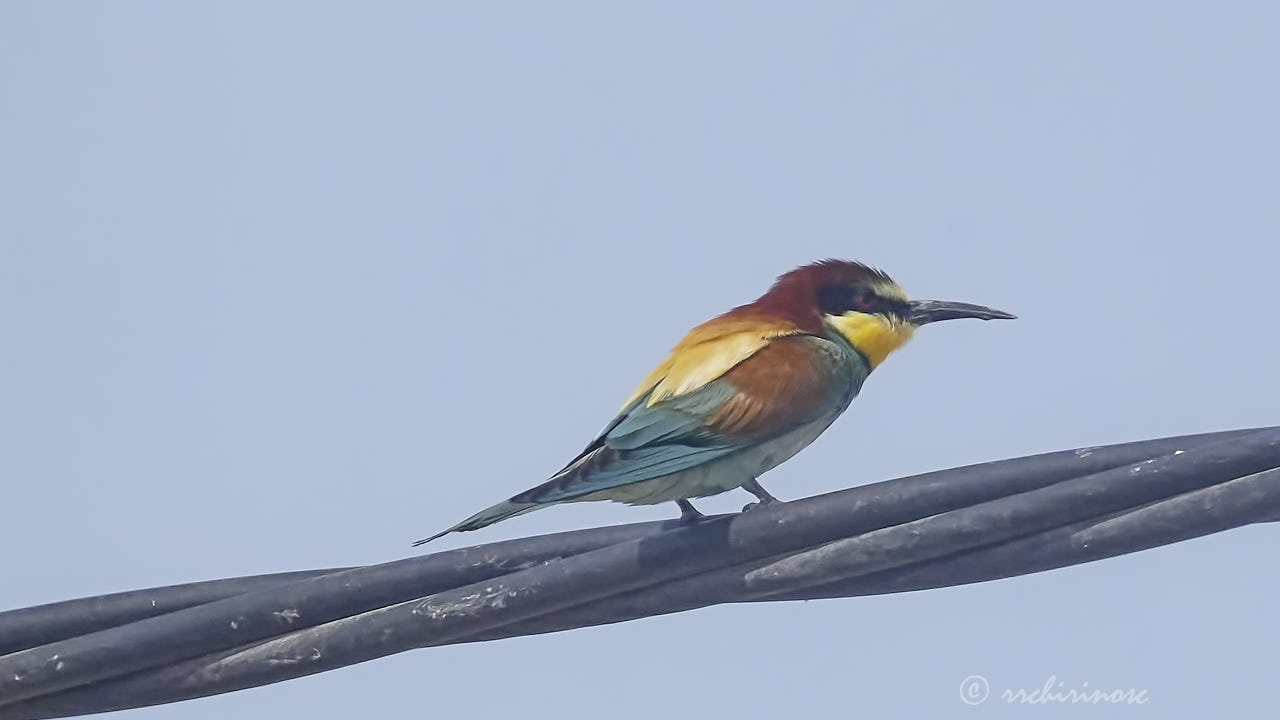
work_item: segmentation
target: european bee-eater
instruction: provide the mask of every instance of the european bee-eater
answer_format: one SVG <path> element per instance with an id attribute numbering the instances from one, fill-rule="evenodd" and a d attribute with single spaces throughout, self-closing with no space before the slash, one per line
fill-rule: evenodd
<path id="1" fill-rule="evenodd" d="M 473 530 L 557 503 L 604 500 L 643 505 L 675 500 L 687 521 L 703 517 L 688 500 L 742 487 L 764 504 L 776 501 L 756 479 L 809 445 L 847 408 L 872 370 L 911 338 L 917 326 L 955 318 L 1013 319 L 1010 313 L 966 303 L 908 299 L 901 287 L 882 271 L 851 261 L 824 260 L 786 272 L 760 298 L 695 327 L 641 384 L 601 433 L 577 456 L 546 482 L 482 511 L 440 533 L 415 543 L 420 545 L 451 532 Z"/>

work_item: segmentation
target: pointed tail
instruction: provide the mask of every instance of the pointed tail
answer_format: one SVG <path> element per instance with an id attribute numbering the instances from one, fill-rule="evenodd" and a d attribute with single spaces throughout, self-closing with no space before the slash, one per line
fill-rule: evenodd
<path id="1" fill-rule="evenodd" d="M 420 546 L 453 532 L 473 531 L 487 526 L 546 506 L 540 503 L 524 503 L 507 500 L 494 505 L 473 515 L 465 520 L 441 532 L 413 543 L 414 547 Z"/>

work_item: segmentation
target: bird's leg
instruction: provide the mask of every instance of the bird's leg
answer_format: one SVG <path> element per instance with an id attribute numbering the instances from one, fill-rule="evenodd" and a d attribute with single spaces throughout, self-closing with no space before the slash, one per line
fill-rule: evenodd
<path id="1" fill-rule="evenodd" d="M 696 509 L 688 499 L 678 499 L 675 501 L 681 510 L 681 514 L 680 521 L 690 523 L 706 519 L 706 516 Z"/>
<path id="2" fill-rule="evenodd" d="M 755 478 L 751 478 L 742 485 L 741 487 L 757 497 L 759 501 L 750 503 L 743 507 L 743 512 L 759 507 L 775 503 L 780 501 L 772 495 L 759 484 Z"/>

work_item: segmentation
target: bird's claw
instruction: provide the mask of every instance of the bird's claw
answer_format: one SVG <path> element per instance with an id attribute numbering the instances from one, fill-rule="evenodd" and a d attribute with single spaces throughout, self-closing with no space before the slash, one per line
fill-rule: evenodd
<path id="1" fill-rule="evenodd" d="M 779 502 L 775 499 L 767 500 L 762 499 L 747 504 L 743 506 L 742 511 L 744 513 Z"/>
<path id="2" fill-rule="evenodd" d="M 687 524 L 695 523 L 707 519 L 707 516 L 699 511 L 687 500 L 677 500 L 677 503 L 681 510 L 681 515 L 678 521 Z"/>

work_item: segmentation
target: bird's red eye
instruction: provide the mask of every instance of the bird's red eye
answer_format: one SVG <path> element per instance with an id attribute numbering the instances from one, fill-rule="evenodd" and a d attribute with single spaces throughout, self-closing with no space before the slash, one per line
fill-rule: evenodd
<path id="1" fill-rule="evenodd" d="M 834 284 L 821 287 L 817 297 L 817 304 L 821 312 L 832 315 L 842 315 L 848 312 L 858 312 L 868 314 L 874 313 L 884 308 L 883 300 L 877 296 L 875 292 L 869 288 L 844 284 Z"/>

